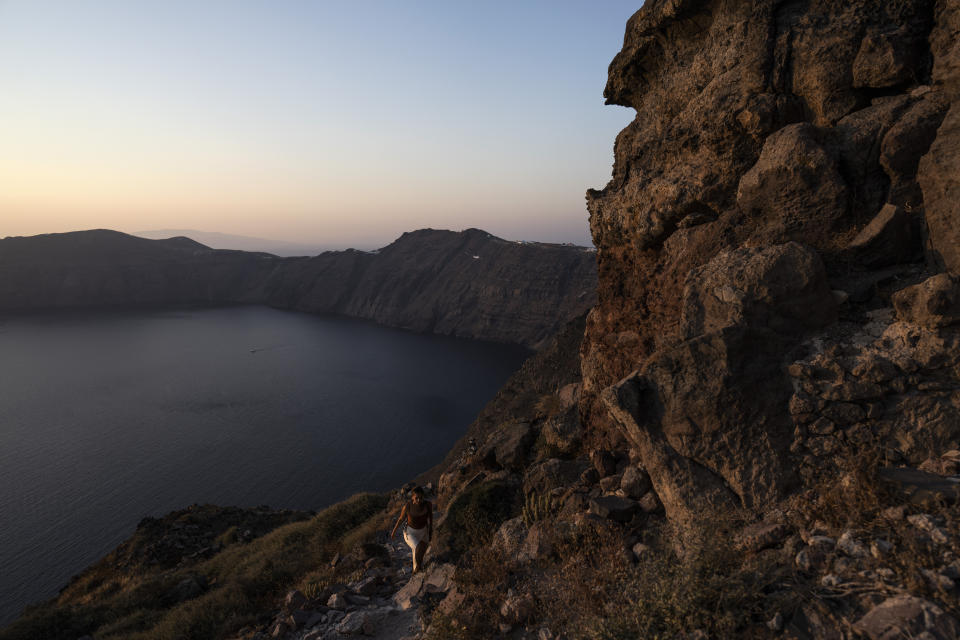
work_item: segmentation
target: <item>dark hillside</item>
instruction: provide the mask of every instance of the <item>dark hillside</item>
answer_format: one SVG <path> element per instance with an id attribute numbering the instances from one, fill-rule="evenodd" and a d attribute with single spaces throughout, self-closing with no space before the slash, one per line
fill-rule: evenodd
<path id="1" fill-rule="evenodd" d="M 410 232 L 378 252 L 345 251 L 327 252 L 311 258 L 283 258 L 263 253 L 211 249 L 186 238 L 150 240 L 105 230 L 0 239 L 0 311 L 54 308 L 242 304 L 259 304 L 314 313 L 330 313 L 370 320 L 392 327 L 538 347 L 568 320 L 585 312 L 595 302 L 595 254 L 579 247 L 505 241 L 475 229 L 456 232 L 429 230 Z"/>

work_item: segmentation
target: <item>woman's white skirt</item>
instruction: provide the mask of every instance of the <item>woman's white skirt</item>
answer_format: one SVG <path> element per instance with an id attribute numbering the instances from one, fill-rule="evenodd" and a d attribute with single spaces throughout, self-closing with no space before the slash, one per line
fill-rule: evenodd
<path id="1" fill-rule="evenodd" d="M 408 526 L 406 526 L 403 533 L 404 540 L 415 553 L 418 544 L 427 538 L 428 531 L 428 527 L 424 527 L 420 529 L 414 529 Z"/>

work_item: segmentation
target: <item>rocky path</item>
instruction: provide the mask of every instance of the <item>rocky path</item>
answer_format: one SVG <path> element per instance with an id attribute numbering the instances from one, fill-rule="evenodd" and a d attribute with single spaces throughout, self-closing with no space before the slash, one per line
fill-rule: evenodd
<path id="1" fill-rule="evenodd" d="M 330 640 L 347 636 L 361 636 L 383 640 L 411 640 L 419 635 L 421 630 L 415 602 L 405 601 L 406 609 L 395 600 L 395 595 L 405 587 L 411 579 L 412 563 L 410 551 L 399 535 L 395 540 L 388 541 L 383 544 L 389 555 L 389 561 L 364 570 L 362 579 L 350 583 L 330 596 L 326 604 L 326 611 L 313 614 L 309 620 L 305 620 L 302 629 L 295 633 L 271 634 L 275 637 L 284 637 L 293 640 Z"/>
<path id="2" fill-rule="evenodd" d="M 375 546 L 381 552 L 367 560 L 360 578 L 347 584 L 331 587 L 325 600 L 311 600 L 297 590 L 287 594 L 281 610 L 268 628 L 248 637 L 258 640 L 269 638 L 281 638 L 285 640 L 332 640 L 352 636 L 358 636 L 382 640 L 413 640 L 422 636 L 423 630 L 419 613 L 420 600 L 426 593 L 442 595 L 452 586 L 452 565 L 428 566 L 427 571 L 411 576 L 412 564 L 410 551 L 399 535 L 396 540 L 386 540 Z"/>

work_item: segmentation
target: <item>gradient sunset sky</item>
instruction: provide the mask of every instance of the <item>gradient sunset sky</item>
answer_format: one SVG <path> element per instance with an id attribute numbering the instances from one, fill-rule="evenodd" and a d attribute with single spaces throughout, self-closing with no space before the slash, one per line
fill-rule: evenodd
<path id="1" fill-rule="evenodd" d="M 590 243 L 583 191 L 609 181 L 614 137 L 633 117 L 632 110 L 602 105 L 607 66 L 621 46 L 626 20 L 643 3 L 639 0 L 390 1 L 102 0 L 0 0 L 0 237 L 99 228 L 133 232 L 153 229 L 188 228 L 339 247 L 373 248 L 387 244 L 404 231 L 426 227 L 453 229 L 478 227 L 508 239 Z"/>

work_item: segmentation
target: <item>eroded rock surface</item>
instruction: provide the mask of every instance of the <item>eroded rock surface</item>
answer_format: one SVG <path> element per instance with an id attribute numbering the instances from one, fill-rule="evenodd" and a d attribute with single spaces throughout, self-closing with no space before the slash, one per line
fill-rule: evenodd
<path id="1" fill-rule="evenodd" d="M 929 1 L 832 3 L 818 2 L 650 2 L 628 21 L 623 49 L 610 65 L 606 101 L 635 109 L 638 117 L 617 137 L 612 181 L 602 190 L 586 194 L 599 266 L 599 303 L 589 315 L 582 354 L 584 414 L 590 435 L 634 443 L 668 514 L 693 514 L 702 502 L 726 501 L 755 508 L 775 500 L 793 485 L 799 457 L 827 458 L 887 410 L 884 393 L 900 395 L 908 416 L 952 415 L 951 401 L 929 393 L 919 400 L 886 385 L 836 376 L 823 382 L 835 393 L 804 413 L 792 391 L 799 382 L 786 369 L 825 332 L 827 342 L 843 343 L 868 311 L 891 306 L 890 294 L 955 261 L 957 219 L 954 113 L 958 14 L 954 3 Z M 950 288 L 909 304 L 926 318 L 942 325 L 953 315 Z M 949 440 L 951 429 L 936 427 L 937 442 Z M 899 372 L 896 384 L 910 389 L 910 374 Z M 890 438 L 906 429 L 902 423 L 885 431 Z M 804 417 L 802 437 L 794 434 L 800 414 Z M 935 348 L 946 349 L 953 342 L 945 335 Z M 917 382 L 932 394 L 934 382 Z"/>

